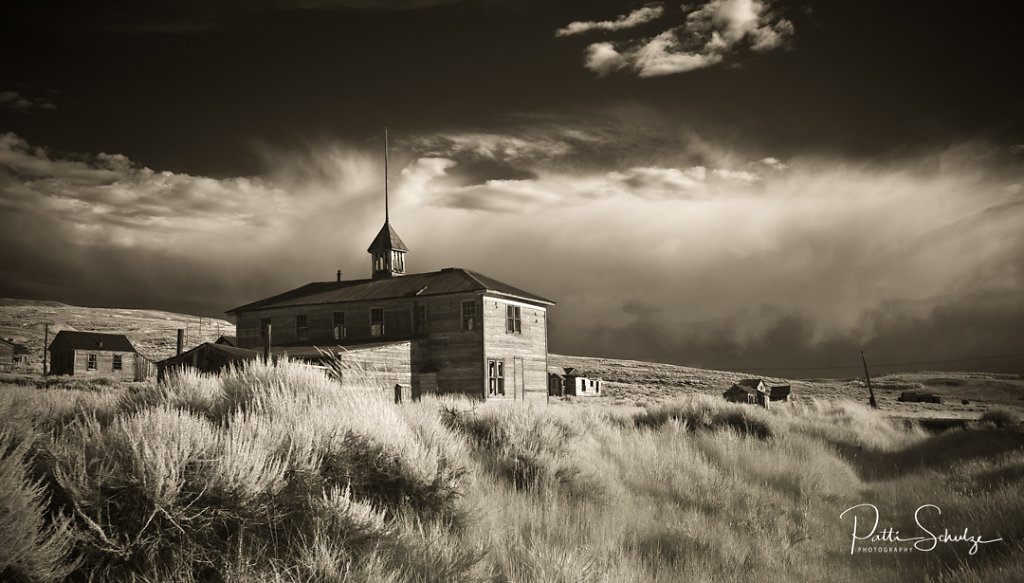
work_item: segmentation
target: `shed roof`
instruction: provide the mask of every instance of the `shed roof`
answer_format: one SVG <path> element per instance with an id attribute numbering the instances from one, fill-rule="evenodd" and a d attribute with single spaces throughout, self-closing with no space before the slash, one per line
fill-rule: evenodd
<path id="1" fill-rule="evenodd" d="M 62 348 L 76 350 L 108 351 L 113 352 L 137 352 L 126 336 L 122 334 L 111 334 L 92 332 L 84 332 L 65 330 L 61 330 L 57 334 L 51 344 L 49 349 Z"/>
<path id="2" fill-rule="evenodd" d="M 277 295 L 228 310 L 228 315 L 246 311 L 291 306 L 323 304 L 422 296 L 427 296 L 476 291 L 485 291 L 541 305 L 554 305 L 552 301 L 467 269 L 453 267 L 434 272 L 406 275 L 399 277 L 345 281 L 315 282 Z"/>

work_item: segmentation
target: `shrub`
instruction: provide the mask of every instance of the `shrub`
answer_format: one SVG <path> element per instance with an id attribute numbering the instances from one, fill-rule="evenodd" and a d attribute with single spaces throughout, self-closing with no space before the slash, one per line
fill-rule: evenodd
<path id="1" fill-rule="evenodd" d="M 999 407 L 988 410 L 980 416 L 979 421 L 983 423 L 987 422 L 993 424 L 997 427 L 1003 427 L 1016 425 L 1020 420 L 1016 412 L 1004 407 Z"/>
<path id="2" fill-rule="evenodd" d="M 17 439 L 6 431 L 0 433 L 0 534 L 0 579 L 18 581 L 60 581 L 76 567 L 76 562 L 70 559 L 74 538 L 70 528 L 70 520 L 59 514 L 48 518 L 46 513 L 48 502 L 45 489 L 41 482 L 30 478 L 29 441 Z"/>
<path id="3" fill-rule="evenodd" d="M 743 434 L 762 439 L 772 437 L 776 432 L 771 414 L 764 410 L 744 405 L 725 403 L 711 397 L 695 395 L 681 400 L 647 408 L 634 418 L 635 426 L 643 428 L 656 428 L 671 420 L 684 424 L 689 430 L 730 428 Z"/>

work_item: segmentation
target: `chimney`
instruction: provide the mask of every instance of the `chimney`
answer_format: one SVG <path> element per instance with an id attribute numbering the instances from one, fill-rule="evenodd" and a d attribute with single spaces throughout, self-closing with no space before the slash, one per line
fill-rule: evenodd
<path id="1" fill-rule="evenodd" d="M 177 329 L 177 336 L 176 355 L 181 355 L 183 351 L 183 345 L 184 329 Z"/>
<path id="2" fill-rule="evenodd" d="M 339 268 L 339 270 L 337 270 L 336 279 L 337 277 L 337 282 L 340 282 L 341 280 L 342 272 Z"/>

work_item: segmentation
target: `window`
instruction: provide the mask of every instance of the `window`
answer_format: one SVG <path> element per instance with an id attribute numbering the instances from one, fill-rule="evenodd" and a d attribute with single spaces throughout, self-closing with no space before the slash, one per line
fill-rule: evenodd
<path id="1" fill-rule="evenodd" d="M 462 330 L 473 330 L 476 328 L 477 312 L 477 305 L 475 300 L 462 301 L 461 307 L 462 319 Z"/>
<path id="2" fill-rule="evenodd" d="M 260 338 L 261 344 L 266 344 L 270 336 L 271 318 L 262 318 L 260 321 Z"/>
<path id="3" fill-rule="evenodd" d="M 510 333 L 522 333 L 521 324 L 521 307 L 518 306 L 508 305 L 506 311 L 506 315 L 507 325 L 506 330 Z"/>
<path id="4" fill-rule="evenodd" d="M 112 370 L 115 371 L 122 371 L 122 355 L 113 355 Z"/>
<path id="5" fill-rule="evenodd" d="M 504 387 L 503 361 L 499 360 L 488 360 L 488 385 L 489 395 L 494 396 L 505 395 Z"/>
<path id="6" fill-rule="evenodd" d="M 308 339 L 308 324 L 306 315 L 296 315 L 296 339 L 299 341 L 303 341 Z"/>
<path id="7" fill-rule="evenodd" d="M 385 333 L 384 316 L 384 312 L 382 308 L 371 308 L 370 313 L 371 335 L 374 336 L 383 336 Z"/>
<path id="8" fill-rule="evenodd" d="M 97 370 L 97 354 L 89 354 L 87 361 L 87 370 Z"/>
<path id="9" fill-rule="evenodd" d="M 346 337 L 345 318 L 345 312 L 334 312 L 333 315 L 333 324 L 332 322 L 333 338 L 336 340 L 341 340 Z"/>
<path id="10" fill-rule="evenodd" d="M 426 332 L 426 305 L 419 304 L 414 306 L 413 321 L 413 333 L 422 334 Z"/>

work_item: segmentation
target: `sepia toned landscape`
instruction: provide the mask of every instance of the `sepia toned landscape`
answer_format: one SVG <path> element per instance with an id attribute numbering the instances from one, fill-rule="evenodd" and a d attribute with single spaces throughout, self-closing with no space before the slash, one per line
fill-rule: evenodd
<path id="1" fill-rule="evenodd" d="M 2 531 L 19 534 L 0 541 L 1 573 L 13 581 L 588 581 L 870 581 L 1017 581 L 1024 534 L 1024 437 L 1021 376 L 974 373 L 907 373 L 874 379 L 880 409 L 869 409 L 863 379 L 792 381 L 794 399 L 768 408 L 723 402 L 720 393 L 746 375 L 634 361 L 550 355 L 552 365 L 582 367 L 605 380 L 601 396 L 552 398 L 542 403 L 492 403 L 432 396 L 398 406 L 374 372 L 352 369 L 346 383 L 299 362 L 254 363 L 217 377 L 185 371 L 164 382 L 123 383 L 104 379 L 7 374 L 0 387 Z M 855 529 L 846 508 L 873 504 L 883 524 L 920 537 L 913 513 L 924 503 L 940 508 L 921 524 L 937 537 L 946 530 L 996 542 L 935 542 L 928 551 L 851 552 Z M 189 319 L 176 314 L 50 306 L 46 316 L 65 324 L 90 318 L 97 330 L 127 318 L 141 336 L 166 322 Z M 892 393 L 924 387 L 943 394 L 943 404 L 897 402 Z M 26 308 L 11 300 L 3 308 L 5 327 Z M 968 419 L 952 427 L 930 427 L 928 419 Z M 859 536 L 872 513 L 861 507 Z"/>
<path id="2" fill-rule="evenodd" d="M 0 5 L 0 583 L 1024 583 L 1024 161 L 1023 4 L 797 0 L 95 0 L 77 3 L 36 0 Z"/>

